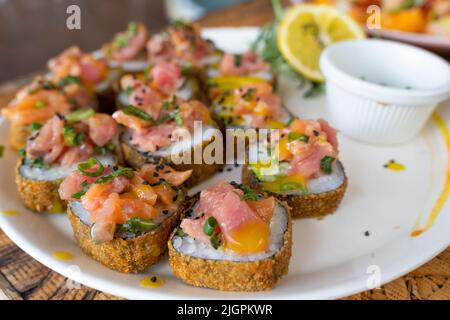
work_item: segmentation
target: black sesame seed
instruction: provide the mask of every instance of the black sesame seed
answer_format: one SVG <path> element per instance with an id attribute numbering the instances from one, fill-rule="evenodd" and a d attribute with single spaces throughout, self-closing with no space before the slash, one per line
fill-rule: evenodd
<path id="1" fill-rule="evenodd" d="M 153 282 L 156 282 L 157 280 L 158 279 L 154 276 L 152 276 L 150 280 Z"/>
<path id="2" fill-rule="evenodd" d="M 230 172 L 234 169 L 230 168 L 227 168 L 226 171 L 228 172 Z"/>
<path id="3" fill-rule="evenodd" d="M 364 234 L 366 237 L 370 236 L 370 232 L 369 231 L 365 231 Z"/>
<path id="4" fill-rule="evenodd" d="M 164 210 L 161 212 L 165 215 L 166 215 L 170 212 L 168 210 Z"/>

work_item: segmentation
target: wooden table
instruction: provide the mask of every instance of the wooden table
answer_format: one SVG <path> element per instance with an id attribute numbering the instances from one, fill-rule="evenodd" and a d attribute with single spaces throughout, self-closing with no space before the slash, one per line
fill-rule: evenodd
<path id="1" fill-rule="evenodd" d="M 79 289 L 68 290 L 65 285 L 67 279 L 36 261 L 19 248 L 0 230 L 0 287 L 9 299 L 86 299 L 90 300 L 101 299 L 118 299 L 118 298 L 84 286 Z M 387 284 L 380 289 L 369 291 L 346 298 L 359 300 L 372 299 L 450 299 L 450 247 L 447 250 L 423 266 L 407 275 Z M 216 13 L 212 13 L 200 21 L 203 26 L 238 26 L 249 25 L 258 26 L 270 21 L 273 17 L 269 0 L 254 0 Z M 22 81 L 18 80 L 0 86 L 0 106 L 4 105 L 11 97 Z"/>

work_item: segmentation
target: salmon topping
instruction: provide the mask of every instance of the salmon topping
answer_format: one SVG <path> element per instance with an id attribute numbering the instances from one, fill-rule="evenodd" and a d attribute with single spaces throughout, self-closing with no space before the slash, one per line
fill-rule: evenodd
<path id="1" fill-rule="evenodd" d="M 223 57 L 219 67 L 221 75 L 226 76 L 247 76 L 255 73 L 262 72 L 267 72 L 271 70 L 271 68 L 263 59 L 253 52 L 249 51 L 242 54 L 236 54 L 226 53 Z"/>
<path id="2" fill-rule="evenodd" d="M 48 67 L 50 69 L 52 78 L 54 81 L 59 82 L 64 85 L 68 83 L 79 83 L 81 82 L 89 86 L 98 84 L 107 78 L 108 70 L 106 63 L 103 59 L 96 59 L 90 54 L 82 52 L 80 48 L 74 46 L 67 49 L 53 59 L 49 60 Z"/>
<path id="3" fill-rule="evenodd" d="M 138 171 L 134 171 L 129 168 L 117 168 L 105 167 L 101 174 L 93 177 L 76 170 L 64 180 L 59 187 L 59 195 L 63 200 L 80 201 L 84 209 L 88 211 L 93 224 L 91 234 L 94 241 L 99 242 L 109 241 L 113 239 L 117 228 L 124 230 L 129 233 L 142 232 L 149 229 L 124 228 L 131 219 L 135 224 L 143 223 L 146 227 L 151 226 L 166 215 L 175 211 L 185 196 L 181 196 L 179 186 L 190 177 L 192 171 L 179 172 L 166 165 L 160 164 L 147 164 Z M 98 166 L 93 166 L 89 172 L 98 172 Z"/>
<path id="4" fill-rule="evenodd" d="M 163 61 L 181 60 L 190 62 L 195 65 L 202 65 L 202 60 L 212 55 L 215 49 L 212 43 L 201 38 L 199 26 L 195 24 L 187 24 L 179 22 L 175 22 L 171 27 L 167 28 L 167 32 L 163 35 L 159 34 L 151 37 L 147 45 L 148 58 L 150 62 L 155 63 Z"/>
<path id="5" fill-rule="evenodd" d="M 185 102 L 175 98 L 175 100 L 165 102 L 158 107 L 160 111 L 159 116 L 154 118 L 148 113 L 138 107 L 128 106 L 114 113 L 113 118 L 120 124 L 132 129 L 132 134 L 130 143 L 147 152 L 154 152 L 167 147 L 180 140 L 190 137 L 186 134 L 194 132 L 194 121 L 200 121 L 205 125 L 213 125 L 214 123 L 211 117 L 209 110 L 203 103 L 193 100 L 194 101 Z"/>
<path id="6" fill-rule="evenodd" d="M 257 84 L 245 85 L 238 89 L 217 98 L 219 105 L 223 104 L 222 108 L 224 112 L 223 116 L 231 116 L 233 120 L 233 124 L 239 125 L 242 121 L 254 128 L 268 128 L 274 123 L 279 123 L 283 124 L 285 121 L 285 115 L 282 110 L 281 102 L 278 96 L 274 93 L 271 85 L 266 83 L 259 83 Z M 222 111 L 219 111 L 219 116 L 222 116 Z"/>
<path id="7" fill-rule="evenodd" d="M 130 22 L 126 31 L 118 33 L 114 38 L 112 42 L 104 47 L 104 51 L 106 52 L 107 56 L 111 56 L 115 61 L 122 62 L 129 61 L 134 59 L 142 52 L 145 47 L 146 42 L 148 38 L 148 33 L 147 29 L 144 25 L 140 23 Z"/>
<path id="8" fill-rule="evenodd" d="M 94 154 L 96 147 L 103 147 L 108 144 L 118 135 L 118 127 L 110 115 L 97 113 L 87 119 L 82 121 L 74 122 L 67 121 L 64 117 L 57 115 L 52 118 L 48 121 L 35 133 L 28 139 L 26 147 L 26 159 L 31 160 L 42 159 L 44 164 L 59 164 L 66 167 L 86 160 Z"/>
<path id="9" fill-rule="evenodd" d="M 198 208 L 194 212 L 195 219 L 186 218 L 182 221 L 181 226 L 183 230 L 190 236 L 206 243 L 211 243 L 214 247 L 215 237 L 219 239 L 225 249 L 228 249 L 239 255 L 247 255 L 254 254 L 266 251 L 269 245 L 270 229 L 270 222 L 274 213 L 275 201 L 273 197 L 262 199 L 255 193 L 246 187 L 239 188 L 232 185 L 226 181 L 222 181 L 217 184 L 201 192 Z M 209 235 L 207 231 L 211 226 L 211 216 L 217 222 L 219 233 L 215 230 Z"/>

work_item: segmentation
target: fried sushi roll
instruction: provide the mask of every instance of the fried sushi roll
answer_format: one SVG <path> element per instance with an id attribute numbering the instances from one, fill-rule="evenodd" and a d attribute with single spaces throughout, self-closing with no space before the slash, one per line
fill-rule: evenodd
<path id="1" fill-rule="evenodd" d="M 16 172 L 16 181 L 19 193 L 25 204 L 30 209 L 37 212 L 64 212 L 66 203 L 59 198 L 57 190 L 62 180 L 85 161 L 94 155 L 98 157 L 99 165 L 108 166 L 117 165 L 120 160 L 118 153 L 118 127 L 110 115 L 96 113 L 92 110 L 83 111 L 70 114 L 65 117 L 57 115 L 50 119 L 39 129 L 34 132 L 27 142 L 26 148 L 22 149 L 22 157 L 18 161 Z"/>
<path id="2" fill-rule="evenodd" d="M 278 152 L 272 152 L 269 159 L 274 166 L 266 162 L 251 163 L 243 167 L 242 180 L 251 187 L 274 196 L 288 204 L 293 218 L 318 218 L 335 212 L 344 196 L 348 184 L 343 165 L 338 158 L 338 144 L 335 130 L 323 119 L 316 120 L 307 120 L 295 119 L 286 129 L 282 129 L 278 146 Z"/>
<path id="3" fill-rule="evenodd" d="M 186 218 L 182 220 L 180 228 L 174 232 L 169 242 L 169 265 L 174 275 L 189 285 L 228 291 L 254 291 L 271 290 L 287 272 L 291 255 L 291 225 L 289 213 L 285 206 L 273 197 L 267 197 L 243 185 L 222 181 L 204 190 L 190 200 L 189 208 L 186 212 Z"/>
<path id="4" fill-rule="evenodd" d="M 99 173 L 94 176 L 79 171 L 75 171 L 63 181 L 59 189 L 61 198 L 69 201 L 68 208 L 68 213 L 75 237 L 83 251 L 97 261 L 111 269 L 126 273 L 135 273 L 143 271 L 159 261 L 164 255 L 171 232 L 178 224 L 183 211 L 185 192 L 182 186 L 183 182 L 190 177 L 191 171 L 178 172 L 167 166 L 160 164 L 151 164 L 143 166 L 138 172 L 130 168 L 105 167 L 101 172 L 98 167 L 92 167 L 88 172 L 94 172 Z"/>
<path id="5" fill-rule="evenodd" d="M 185 186 L 190 187 L 210 177 L 223 166 L 223 157 L 219 154 L 215 154 L 213 161 L 208 163 L 202 156 L 198 162 L 195 158 L 197 148 L 203 156 L 202 151 L 215 141 L 220 147 L 218 152 L 222 150 L 222 135 L 217 129 L 216 123 L 212 120 L 208 108 L 200 102 L 195 100 L 187 102 L 175 98 L 159 104 L 152 104 L 138 107 L 128 106 L 112 114 L 115 120 L 127 128 L 120 138 L 125 161 L 134 168 L 139 168 L 146 163 L 154 163 L 162 160 L 177 170 L 193 170 L 192 174 Z"/>

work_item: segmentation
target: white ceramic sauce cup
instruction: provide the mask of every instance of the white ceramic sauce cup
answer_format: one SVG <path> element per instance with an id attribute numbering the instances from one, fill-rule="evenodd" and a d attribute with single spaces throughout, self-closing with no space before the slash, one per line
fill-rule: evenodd
<path id="1" fill-rule="evenodd" d="M 323 53 L 320 60 L 320 67 L 327 81 L 326 93 L 327 97 L 327 106 L 331 123 L 344 134 L 361 141 L 381 145 L 395 144 L 405 142 L 418 134 L 437 105 L 450 96 L 450 66 L 448 62 L 434 54 L 422 49 L 392 41 L 370 39 L 339 42 L 328 47 Z"/>

